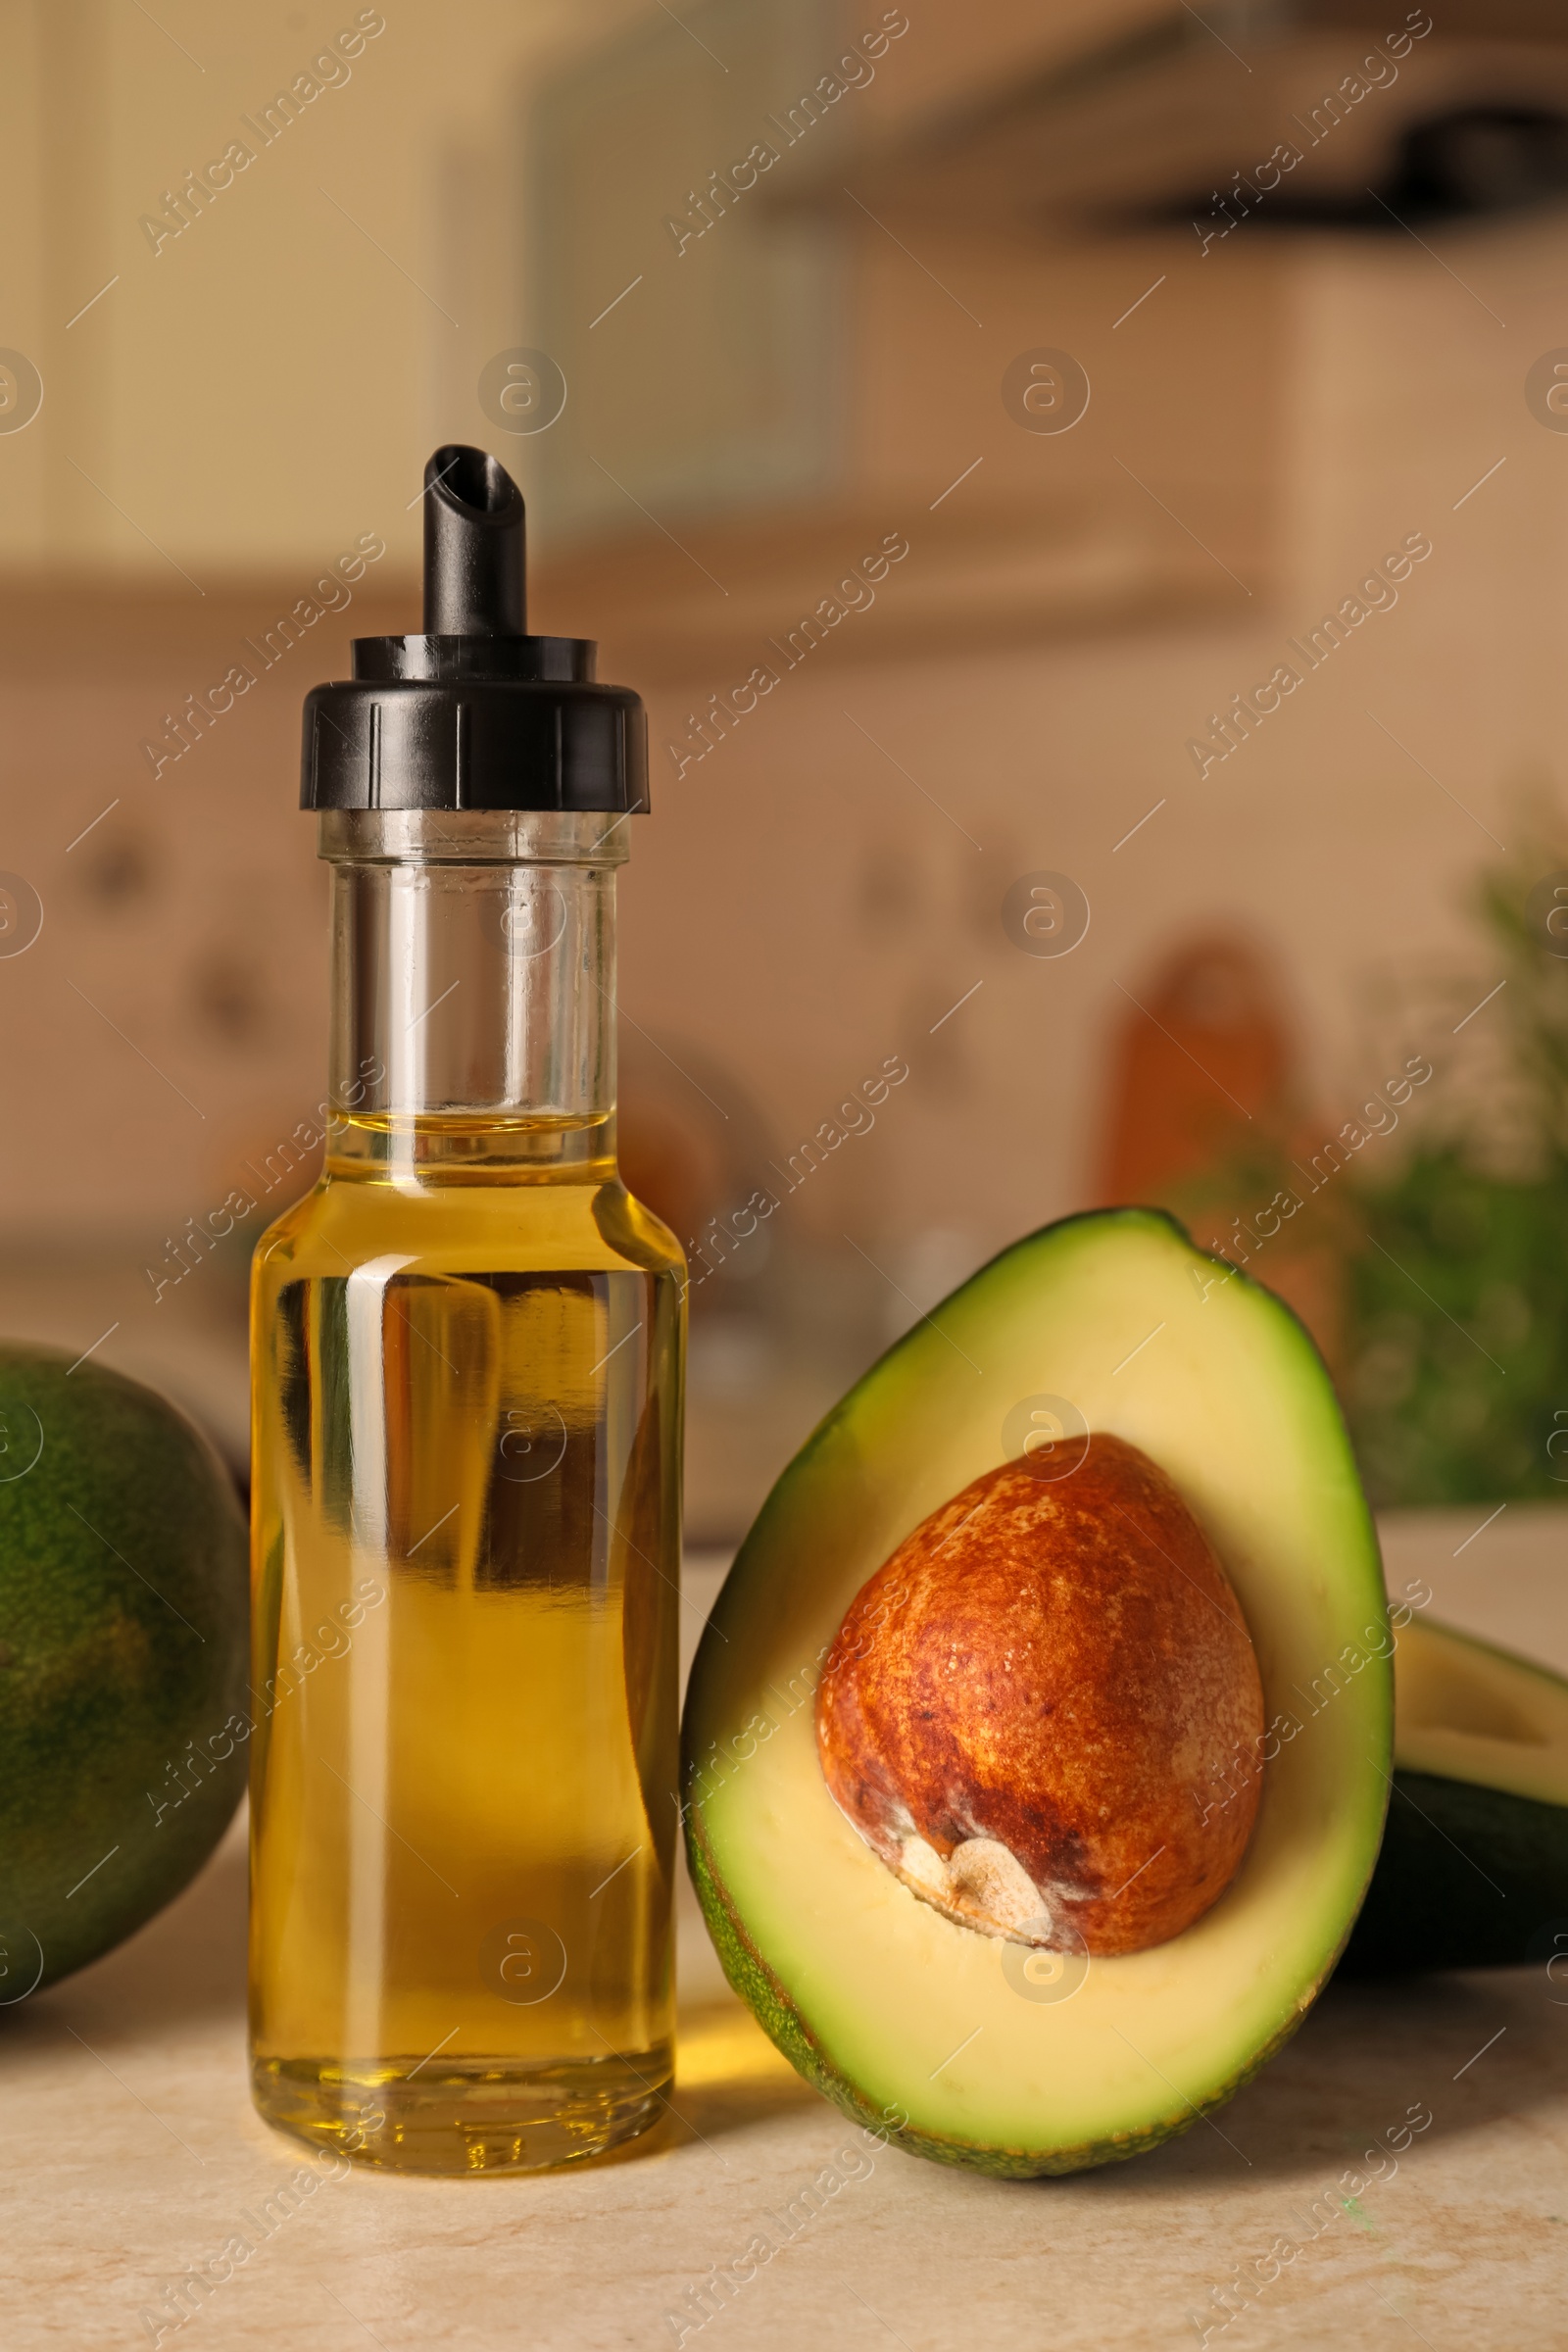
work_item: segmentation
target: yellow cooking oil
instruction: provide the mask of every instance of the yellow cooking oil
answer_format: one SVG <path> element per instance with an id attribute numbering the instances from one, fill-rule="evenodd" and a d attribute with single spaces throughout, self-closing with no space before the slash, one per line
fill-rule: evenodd
<path id="1" fill-rule="evenodd" d="M 552 2166 L 598 2154 L 658 2120 L 670 2082 L 683 1262 L 671 1236 L 617 1181 L 609 1120 L 453 1118 L 338 1117 L 322 1181 L 269 1231 L 255 1258 L 252 2038 L 255 2096 L 263 2115 L 292 2132 L 368 2165 L 457 2174 Z"/>

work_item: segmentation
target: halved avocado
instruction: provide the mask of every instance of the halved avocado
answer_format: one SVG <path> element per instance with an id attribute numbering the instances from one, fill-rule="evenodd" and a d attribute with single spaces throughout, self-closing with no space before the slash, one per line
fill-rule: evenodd
<path id="1" fill-rule="evenodd" d="M 1541 1962 L 1568 1973 L 1568 1683 L 1551 1671 L 1435 1622 L 1417 1618 L 1398 1634 L 1396 1657 L 1396 1727 L 1393 1800 L 1373 1884 L 1342 1965 L 1349 1974 Z"/>
<path id="2" fill-rule="evenodd" d="M 1009 2176 L 1062 2173 L 1132 2156 L 1182 2131 L 1233 2093 L 1294 2031 L 1335 1963 L 1370 1878 L 1384 1822 L 1392 1742 L 1391 1645 L 1376 1539 L 1327 1373 L 1301 1326 L 1270 1294 L 1194 1248 L 1182 1228 L 1159 1211 L 1115 1209 L 1050 1225 L 995 1258 L 881 1359 L 819 1428 L 777 1482 L 727 1579 L 696 1657 L 685 1715 L 685 1817 L 693 1875 L 728 1979 L 798 2070 L 853 2117 L 927 2157 Z M 1194 1925 L 1152 1949 L 1054 1966 L 944 1915 L 895 1877 L 832 1802 L 818 1759 L 812 1700 L 822 1662 L 857 1592 L 913 1528 L 973 1479 L 1025 1449 L 1032 1415 L 1121 1436 L 1166 1472 L 1211 1544 L 1245 1614 L 1261 1678 L 1268 1730 L 1255 1833 L 1227 1890 Z"/>

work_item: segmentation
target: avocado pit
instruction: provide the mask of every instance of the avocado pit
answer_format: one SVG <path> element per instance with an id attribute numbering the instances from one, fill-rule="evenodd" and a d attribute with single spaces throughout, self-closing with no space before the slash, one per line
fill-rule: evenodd
<path id="1" fill-rule="evenodd" d="M 1072 1476 L 1043 1482 L 1023 1460 L 987 1472 L 920 1524 L 859 1591 L 840 1626 L 815 1697 L 818 1757 L 833 1799 L 885 1864 L 919 1897 L 969 1929 L 1027 1944 L 1104 1956 L 1146 1949 L 1182 1933 L 1225 1891 L 1245 1853 L 1260 1797 L 1263 1702 L 1253 1646 L 1235 1595 L 1209 1543 L 1167 1475 L 1134 1445 L 1097 1432 Z"/>

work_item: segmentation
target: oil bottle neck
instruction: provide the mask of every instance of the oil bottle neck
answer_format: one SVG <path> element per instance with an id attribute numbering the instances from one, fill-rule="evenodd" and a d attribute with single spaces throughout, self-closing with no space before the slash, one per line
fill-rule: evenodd
<path id="1" fill-rule="evenodd" d="M 332 1004 L 328 1171 L 405 1181 L 602 1180 L 614 1165 L 614 871 L 626 857 L 625 823 L 600 813 L 333 810 L 320 819 L 320 853 L 332 867 Z"/>

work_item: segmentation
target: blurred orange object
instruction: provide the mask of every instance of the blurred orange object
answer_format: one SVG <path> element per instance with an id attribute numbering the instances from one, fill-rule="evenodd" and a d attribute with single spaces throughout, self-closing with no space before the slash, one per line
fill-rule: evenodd
<path id="1" fill-rule="evenodd" d="M 1096 1195 L 1102 1202 L 1162 1200 L 1174 1183 L 1246 1151 L 1245 1128 L 1261 1122 L 1272 1132 L 1288 1123 L 1294 1060 L 1284 1010 L 1272 969 L 1261 951 L 1238 936 L 1215 934 L 1181 946 L 1126 1008 L 1114 1054 L 1112 1088 Z"/>
<path id="2" fill-rule="evenodd" d="M 1140 1203 L 1167 1207 L 1182 1217 L 1201 1246 L 1218 1250 L 1278 1293 L 1300 1315 L 1333 1367 L 1339 1355 L 1343 1315 L 1342 1242 L 1347 1201 L 1308 1194 L 1294 1157 L 1309 1148 L 1295 1044 L 1274 963 L 1263 949 L 1238 933 L 1217 932 L 1196 936 L 1176 949 L 1145 986 L 1132 993 L 1115 1027 L 1093 1196 L 1096 1204 Z M 1252 1226 L 1280 1190 L 1293 1188 L 1300 1205 L 1261 1243 Z"/>

